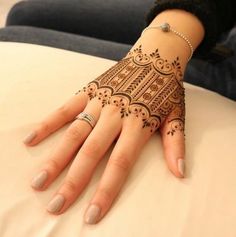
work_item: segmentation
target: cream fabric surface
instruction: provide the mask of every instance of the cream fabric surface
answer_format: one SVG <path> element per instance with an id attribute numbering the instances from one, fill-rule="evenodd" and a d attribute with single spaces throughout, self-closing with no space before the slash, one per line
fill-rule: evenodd
<path id="1" fill-rule="evenodd" d="M 111 210 L 99 224 L 90 226 L 83 223 L 83 215 L 88 203 L 94 192 L 102 174 L 112 148 L 109 151 L 94 175 L 93 179 L 82 195 L 68 211 L 59 216 L 54 216 L 47 213 L 45 207 L 63 180 L 69 167 L 59 177 L 45 192 L 34 192 L 30 186 L 30 181 L 33 176 L 47 159 L 53 147 L 60 139 L 66 129 L 67 125 L 35 147 L 26 147 L 21 140 L 48 114 L 66 101 L 79 89 L 88 82 L 98 76 L 116 62 L 90 56 L 52 48 L 27 44 L 11 43 L 0 43 L 0 193 L 0 237 L 85 237 L 158 237 L 236 237 L 236 138 L 236 103 L 212 92 L 190 85 L 185 83 L 187 112 L 186 121 L 186 164 L 187 170 L 185 179 L 179 179 L 173 176 L 168 169 L 165 162 L 159 134 L 155 134 L 144 148 L 122 191 Z"/>

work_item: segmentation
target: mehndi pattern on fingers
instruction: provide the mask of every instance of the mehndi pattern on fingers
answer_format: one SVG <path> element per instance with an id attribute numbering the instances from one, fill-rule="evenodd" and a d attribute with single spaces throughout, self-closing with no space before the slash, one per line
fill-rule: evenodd
<path id="1" fill-rule="evenodd" d="M 142 52 L 142 45 L 127 54 L 125 58 L 124 58 L 96 79 L 90 82 L 82 90 L 88 94 L 90 100 L 96 97 L 101 101 L 103 107 L 108 104 L 116 106 L 120 108 L 121 117 L 127 116 L 131 114 L 141 118 L 143 122 L 143 127 L 150 127 L 150 131 L 152 132 L 156 131 L 171 112 L 173 114 L 167 123 L 171 123 L 170 130 L 166 133 L 173 136 L 177 131 L 184 132 L 184 124 L 185 112 L 183 78 L 178 56 L 172 63 L 162 59 L 159 54 L 158 49 L 149 55 Z"/>

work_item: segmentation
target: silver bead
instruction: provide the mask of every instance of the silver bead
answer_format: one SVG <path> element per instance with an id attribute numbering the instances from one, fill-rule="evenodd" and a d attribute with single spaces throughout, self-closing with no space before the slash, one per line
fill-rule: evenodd
<path id="1" fill-rule="evenodd" d="M 163 32 L 170 32 L 170 25 L 167 23 L 163 23 L 160 27 Z"/>

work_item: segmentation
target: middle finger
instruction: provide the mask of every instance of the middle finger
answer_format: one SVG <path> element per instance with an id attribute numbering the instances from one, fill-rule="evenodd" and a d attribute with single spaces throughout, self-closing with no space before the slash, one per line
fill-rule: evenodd
<path id="1" fill-rule="evenodd" d="M 103 109 L 99 119 L 96 125 L 84 143 L 75 159 L 72 164 L 64 181 L 62 185 L 54 196 L 51 202 L 48 203 L 47 209 L 50 213 L 57 214 L 63 213 L 75 200 L 78 197 L 90 180 L 92 176 L 94 170 L 97 165 L 119 133 L 122 125 L 121 120 L 120 114 L 111 110 L 119 110 L 115 106 L 107 105 Z"/>

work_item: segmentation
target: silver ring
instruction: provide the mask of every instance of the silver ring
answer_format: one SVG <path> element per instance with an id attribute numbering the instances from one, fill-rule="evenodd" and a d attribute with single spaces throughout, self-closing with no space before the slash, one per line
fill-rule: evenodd
<path id="1" fill-rule="evenodd" d="M 76 116 L 76 119 L 83 120 L 90 124 L 90 125 L 93 129 L 96 123 L 95 118 L 91 115 L 85 112 L 81 112 L 80 114 Z"/>

